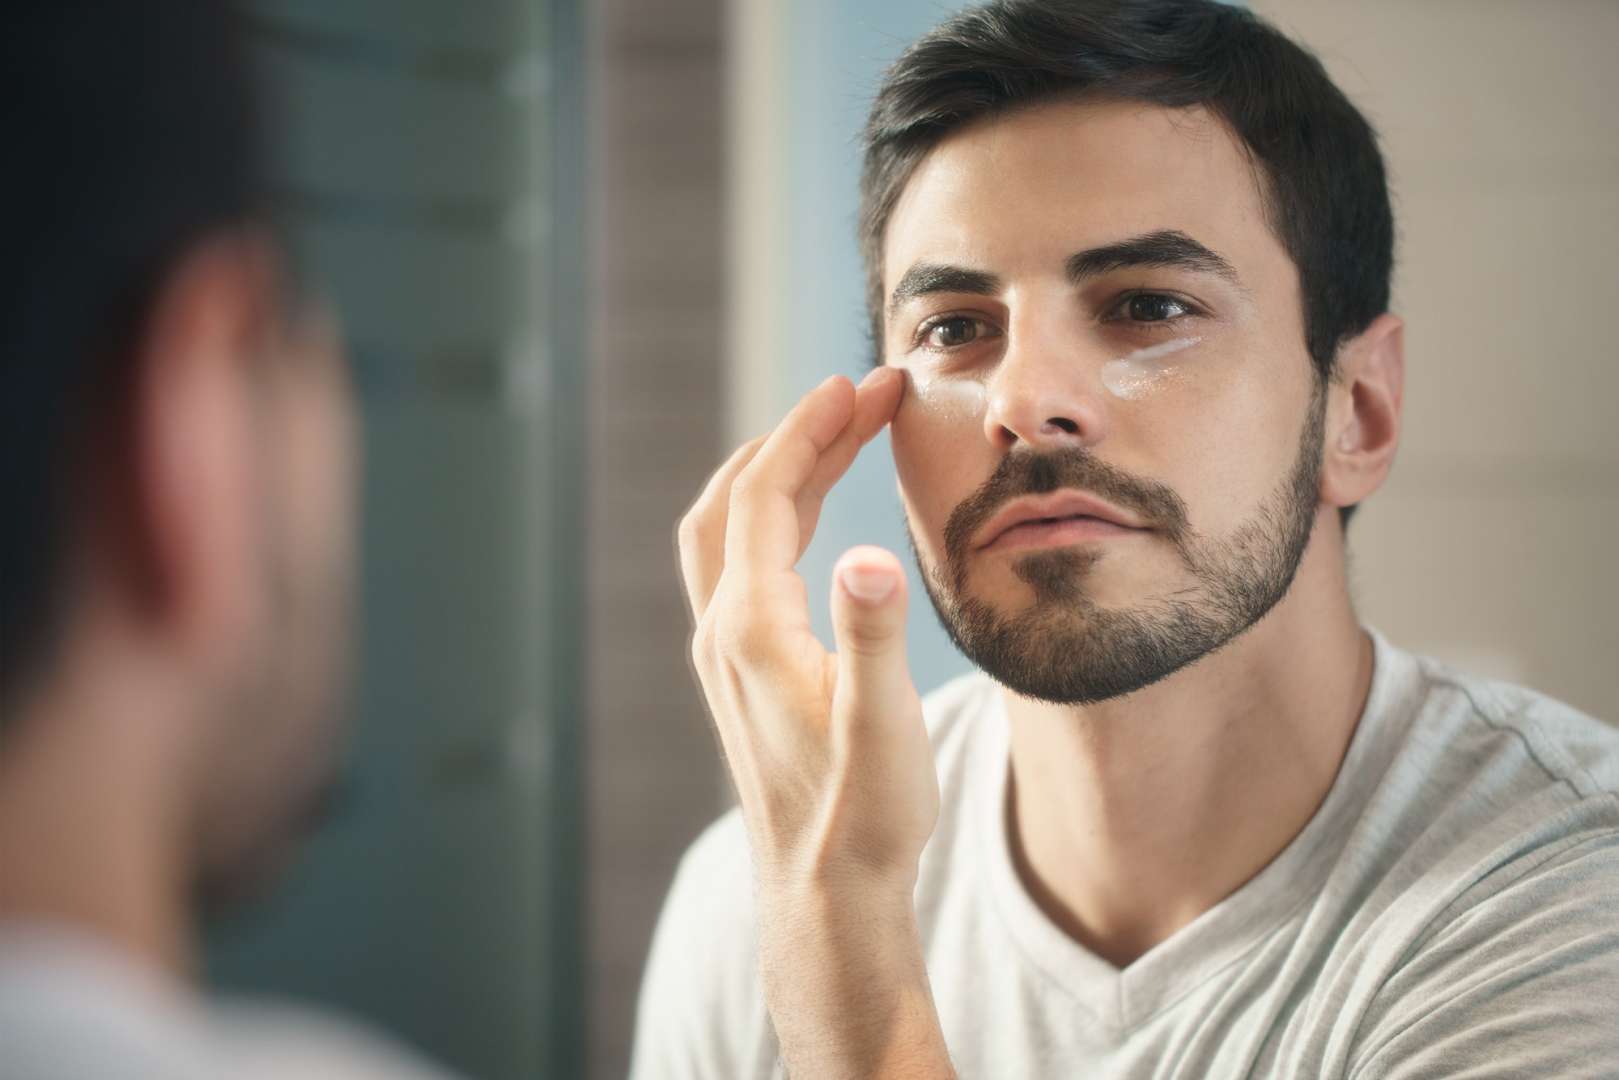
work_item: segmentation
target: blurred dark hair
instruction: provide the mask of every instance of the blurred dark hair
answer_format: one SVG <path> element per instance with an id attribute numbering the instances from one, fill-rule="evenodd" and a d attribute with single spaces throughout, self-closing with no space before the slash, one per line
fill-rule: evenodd
<path id="1" fill-rule="evenodd" d="M 69 465 L 94 403 L 117 391 L 148 308 L 168 271 L 204 234 L 258 217 L 262 178 L 259 122 L 235 10 L 213 0 L 15 0 L 7 5 L 0 45 L 7 165 L 0 172 L 0 213 L 5 219 L 0 321 L 0 515 L 0 707 L 7 707 L 29 669 L 44 660 L 54 644 L 67 532 Z"/>
<path id="2" fill-rule="evenodd" d="M 880 353 L 883 332 L 882 259 L 885 228 L 899 196 L 922 159 L 945 137 L 976 120 L 1022 106 L 1080 94 L 1174 107 L 1203 106 L 1228 125 L 1245 146 L 1262 176 L 1268 223 L 1298 268 L 1307 350 L 1321 378 L 1331 377 L 1337 350 L 1388 308 L 1395 231 L 1382 159 L 1373 130 L 1312 55 L 1247 10 L 1210 0 L 995 0 L 955 15 L 912 45 L 889 69 L 872 106 L 865 132 L 859 230 L 874 348 Z"/>

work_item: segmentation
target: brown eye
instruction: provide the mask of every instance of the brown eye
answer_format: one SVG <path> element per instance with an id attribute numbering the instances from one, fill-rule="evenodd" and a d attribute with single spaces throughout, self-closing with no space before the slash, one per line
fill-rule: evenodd
<path id="1" fill-rule="evenodd" d="M 946 318 L 934 323 L 927 328 L 924 338 L 929 346 L 936 348 L 952 348 L 968 344 L 976 340 L 980 335 L 980 320 L 959 316 Z"/>
<path id="2" fill-rule="evenodd" d="M 1190 307 L 1174 297 L 1161 294 L 1142 293 L 1131 297 L 1128 304 L 1128 316 L 1132 321 L 1143 322 L 1162 322 L 1190 314 Z"/>

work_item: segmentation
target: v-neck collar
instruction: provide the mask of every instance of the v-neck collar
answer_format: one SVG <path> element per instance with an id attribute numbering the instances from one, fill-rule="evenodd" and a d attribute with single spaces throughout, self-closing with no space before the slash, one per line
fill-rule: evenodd
<path id="1" fill-rule="evenodd" d="M 971 806 L 991 900 L 1027 963 L 1040 970 L 1052 988 L 1071 997 L 1114 1035 L 1121 1036 L 1168 1007 L 1279 931 L 1320 891 L 1339 856 L 1341 846 L 1391 762 L 1400 740 L 1382 737 L 1403 687 L 1415 676 L 1415 661 L 1372 630 L 1374 667 L 1370 693 L 1334 783 L 1316 813 L 1283 851 L 1244 885 L 1121 970 L 1069 937 L 1035 904 L 1018 875 L 1010 851 L 1006 810 L 1010 772 L 1010 731 L 1003 698 L 997 687 L 988 715 L 980 718 L 991 729 L 971 775 Z"/>

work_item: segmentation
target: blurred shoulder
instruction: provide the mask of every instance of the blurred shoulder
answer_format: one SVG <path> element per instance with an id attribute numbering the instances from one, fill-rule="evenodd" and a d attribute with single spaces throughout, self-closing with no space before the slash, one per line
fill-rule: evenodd
<path id="1" fill-rule="evenodd" d="M 452 1080 L 451 1074 L 402 1045 L 351 1018 L 331 1012 L 313 1010 L 296 1003 L 253 999 L 233 999 L 216 1002 L 214 1013 L 223 1053 L 245 1080 L 269 1080 L 286 1077 L 319 1077 L 334 1080 Z"/>
<path id="2" fill-rule="evenodd" d="M 129 1080 L 209 1080 L 226 1075 L 251 1080 L 296 1076 L 337 1080 L 450 1080 L 449 1074 L 381 1034 L 347 1017 L 288 1001 L 243 997 L 209 1000 L 109 944 L 65 927 L 0 923 L 0 1046 L 5 1050 L 0 1076 L 53 1080 L 112 1075 Z"/>

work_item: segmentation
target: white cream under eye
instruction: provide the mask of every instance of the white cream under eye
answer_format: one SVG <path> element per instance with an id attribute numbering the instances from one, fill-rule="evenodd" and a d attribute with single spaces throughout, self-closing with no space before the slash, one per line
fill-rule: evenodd
<path id="1" fill-rule="evenodd" d="M 1164 383 L 1180 370 L 1178 366 L 1168 361 L 1169 357 L 1199 343 L 1201 337 L 1186 337 L 1139 349 L 1124 357 L 1109 361 L 1103 365 L 1101 375 L 1105 388 L 1115 396 L 1125 400 L 1135 400 Z"/>
<path id="2" fill-rule="evenodd" d="M 970 420 L 983 416 L 987 410 L 987 387 L 976 379 L 923 374 L 913 369 L 909 371 L 910 394 L 921 408 L 940 418 L 954 420 Z"/>

